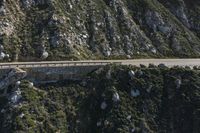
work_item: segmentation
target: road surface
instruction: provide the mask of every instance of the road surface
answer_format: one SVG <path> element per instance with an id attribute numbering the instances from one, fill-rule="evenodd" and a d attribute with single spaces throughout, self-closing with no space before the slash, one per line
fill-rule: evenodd
<path id="1" fill-rule="evenodd" d="M 0 69 L 13 68 L 17 67 L 21 68 L 25 68 L 42 67 L 53 67 L 72 66 L 82 66 L 99 65 L 101 66 L 106 65 L 111 63 L 115 63 L 125 65 L 134 65 L 138 66 L 141 64 L 148 66 L 150 64 L 156 64 L 154 65 L 164 64 L 169 67 L 178 66 L 189 66 L 191 67 L 196 66 L 200 66 L 200 59 L 136 59 L 132 60 L 93 60 L 75 61 L 53 61 L 35 62 L 20 62 L 4 63 L 0 63 Z"/>

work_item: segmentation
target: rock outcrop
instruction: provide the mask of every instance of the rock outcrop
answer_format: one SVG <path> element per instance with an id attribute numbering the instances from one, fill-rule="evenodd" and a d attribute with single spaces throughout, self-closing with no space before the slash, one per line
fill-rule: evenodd
<path id="1" fill-rule="evenodd" d="M 26 77 L 26 71 L 22 70 L 18 68 L 17 68 L 10 70 L 10 71 L 6 76 L 5 74 L 5 78 L 2 79 L 0 83 L 0 90 L 2 90 L 6 88 L 10 85 L 14 84 L 18 81 Z"/>
<path id="2" fill-rule="evenodd" d="M 158 133 L 162 132 L 169 133 L 191 133 L 189 132 L 199 133 L 200 113 L 200 67 L 193 70 L 189 68 L 180 68 L 176 67 L 172 68 L 162 68 L 156 67 L 144 68 L 129 66 L 106 66 L 86 76 L 87 79 L 90 75 L 90 80 L 78 80 L 74 81 L 70 80 L 44 84 L 45 83 L 39 84 L 35 83 L 35 85 L 28 81 L 22 80 L 16 83 L 16 89 L 11 89 L 8 97 L 0 97 L 0 132 L 10 133 L 45 132 L 53 132 L 73 133 L 75 132 L 88 133 Z M 130 78 L 129 71 L 135 71 L 134 78 Z M 112 75 L 110 78 L 105 77 L 109 70 Z M 82 84 L 86 81 L 86 85 Z"/>
<path id="3" fill-rule="evenodd" d="M 18 1 L 14 0 L 8 0 L 0 2 L 0 17 L 2 18 L 0 21 L 0 44 L 5 48 L 3 52 L 10 55 L 9 60 L 18 60 L 22 61 L 33 60 L 52 60 L 75 59 L 119 58 L 136 58 L 141 56 L 160 57 L 174 56 L 175 57 L 200 57 L 200 18 L 199 1 L 179 0 L 133 0 L 135 1 L 127 0 L 70 0 L 66 1 L 62 0 L 22 0 Z"/>

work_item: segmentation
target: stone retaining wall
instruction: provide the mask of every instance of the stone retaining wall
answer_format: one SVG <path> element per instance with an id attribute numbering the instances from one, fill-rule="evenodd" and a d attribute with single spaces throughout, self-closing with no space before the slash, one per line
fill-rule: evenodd
<path id="1" fill-rule="evenodd" d="M 61 80 L 74 79 L 80 79 L 85 78 L 86 75 L 91 72 L 97 69 L 102 66 L 70 66 L 66 67 L 47 67 L 29 68 L 25 68 L 21 70 L 25 70 L 27 73 L 27 75 L 25 79 L 27 79 L 33 82 L 45 82 Z M 0 72 L 0 79 L 3 79 L 8 74 L 9 70 L 10 69 L 1 69 Z"/>

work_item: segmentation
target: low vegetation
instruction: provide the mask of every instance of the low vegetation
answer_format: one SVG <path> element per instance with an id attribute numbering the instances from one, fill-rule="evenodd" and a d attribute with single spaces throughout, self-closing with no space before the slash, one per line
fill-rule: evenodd
<path id="1" fill-rule="evenodd" d="M 189 68 L 177 68 L 179 67 L 169 68 L 161 67 L 159 68 L 152 65 L 150 68 L 143 67 L 123 66 L 107 66 L 89 74 L 87 80 L 75 81 L 61 81 L 57 83 L 52 83 L 41 85 L 30 86 L 29 81 L 23 81 L 19 87 L 22 93 L 22 97 L 19 103 L 14 106 L 5 101 L 6 102 L 1 103 L 1 110 L 4 109 L 0 114 L 0 132 L 18 132 L 65 133 L 63 132 L 70 133 L 103 133 L 101 132 L 110 133 L 155 133 L 159 132 L 164 133 L 168 132 L 181 133 L 187 133 L 191 132 L 196 133 L 200 132 L 199 126 L 200 122 L 200 73 L 198 69 L 192 70 Z"/>

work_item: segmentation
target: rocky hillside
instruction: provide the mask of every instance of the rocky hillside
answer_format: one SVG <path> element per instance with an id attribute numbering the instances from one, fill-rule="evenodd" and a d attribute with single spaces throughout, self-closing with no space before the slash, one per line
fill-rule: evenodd
<path id="1" fill-rule="evenodd" d="M 42 60 L 85 59 L 114 58 L 128 58 L 151 57 L 200 57 L 200 0 L 0 0 L 0 59 L 5 61 L 9 60 L 13 61 Z"/>
<path id="2" fill-rule="evenodd" d="M 31 132 L 38 133 L 200 133 L 200 74 L 199 70 L 192 70 L 189 68 L 173 68 L 169 69 L 164 67 L 160 68 L 152 66 L 150 68 L 126 66 L 107 66 L 89 74 L 88 76 L 90 80 L 76 81 L 61 81 L 58 83 L 54 83 L 42 85 L 35 85 L 27 81 L 19 81 L 9 87 L 7 96 L 0 97 L 0 132 L 4 133 L 33 133 Z"/>

